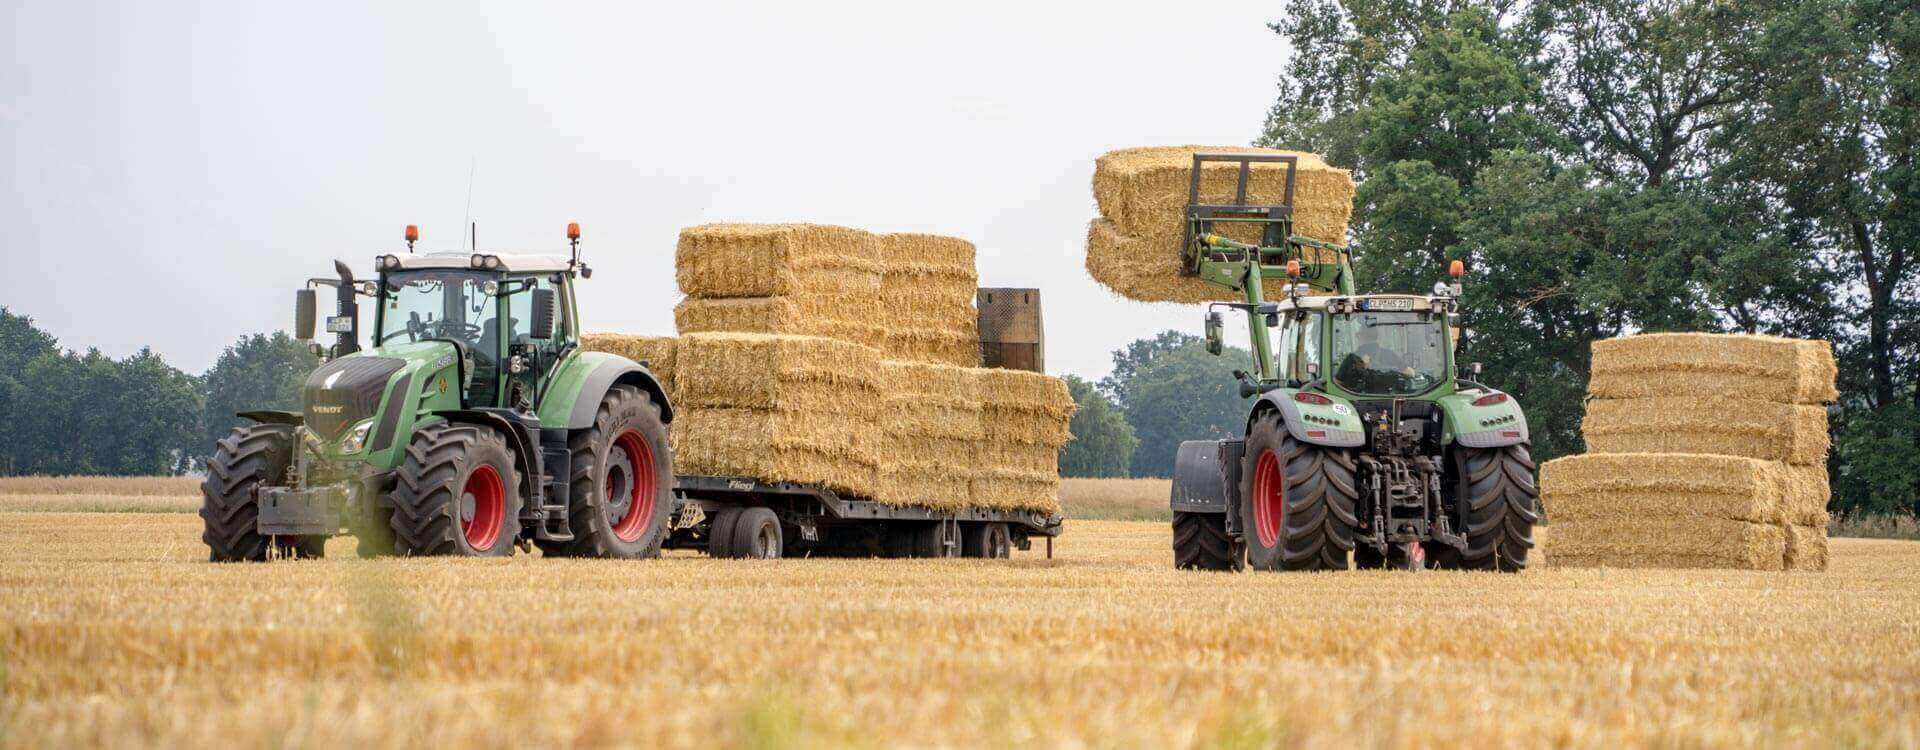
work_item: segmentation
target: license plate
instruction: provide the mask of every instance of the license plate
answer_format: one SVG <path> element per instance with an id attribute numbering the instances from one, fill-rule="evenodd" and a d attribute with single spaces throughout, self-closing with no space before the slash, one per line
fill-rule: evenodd
<path id="1" fill-rule="evenodd" d="M 347 316 L 331 316 L 327 318 L 326 330 L 331 333 L 352 333 L 355 320 Z"/>
<path id="2" fill-rule="evenodd" d="M 1415 300 L 1406 298 L 1397 298 L 1395 299 L 1372 299 L 1363 301 L 1361 309 L 1371 311 L 1413 311 Z"/>

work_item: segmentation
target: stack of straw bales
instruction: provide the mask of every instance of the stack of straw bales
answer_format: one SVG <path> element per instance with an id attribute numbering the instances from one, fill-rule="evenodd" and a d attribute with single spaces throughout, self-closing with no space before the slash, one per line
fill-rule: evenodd
<path id="1" fill-rule="evenodd" d="M 970 506 L 1057 513 L 1057 450 L 1065 441 L 1073 405 L 1061 380 L 1040 374 L 979 368 L 974 245 L 961 239 L 923 234 L 872 234 L 857 229 L 799 224 L 765 225 L 715 224 L 683 230 L 676 257 L 678 281 L 687 298 L 675 309 L 680 338 L 598 334 L 584 337 L 584 347 L 649 361 L 676 401 L 672 432 L 677 471 L 817 485 L 883 503 L 951 511 Z"/>
<path id="2" fill-rule="evenodd" d="M 1268 153 L 1298 155 L 1294 194 L 1294 233 L 1331 243 L 1344 244 L 1355 190 L 1349 171 L 1328 166 L 1320 157 L 1309 153 L 1238 147 L 1175 146 L 1124 149 L 1110 152 L 1098 158 L 1092 186 L 1101 216 L 1088 226 L 1086 268 L 1095 279 L 1125 297 L 1138 301 L 1193 303 L 1234 298 L 1229 292 L 1179 273 L 1192 157 L 1196 152 Z M 1275 164 L 1256 164 L 1250 174 L 1246 199 L 1253 204 L 1279 204 L 1284 196 L 1286 167 Z M 1239 165 L 1215 163 L 1204 169 L 1199 192 L 1202 202 L 1223 203 L 1232 200 L 1237 183 Z M 1258 225 L 1234 225 L 1223 222 L 1215 225 L 1216 233 L 1247 243 L 1261 240 Z M 1279 284 L 1273 284 L 1268 297 L 1278 299 L 1283 295 Z"/>
<path id="3" fill-rule="evenodd" d="M 871 494 L 877 466 L 873 428 L 881 407 L 880 362 L 876 350 L 859 344 L 822 337 L 741 333 L 692 333 L 679 338 L 676 368 L 678 406 L 673 432 L 676 470 L 685 473 L 753 476 L 764 480 L 813 484 L 861 496 Z"/>
<path id="4" fill-rule="evenodd" d="M 977 369 L 976 386 L 982 404 L 983 424 L 981 439 L 977 442 L 971 492 L 973 505 L 1001 509 L 1043 509 L 1056 512 L 1059 481 L 1057 459 L 1059 449 L 1071 438 L 1068 427 L 1075 405 L 1062 379 L 1026 371 L 999 369 Z"/>
<path id="5" fill-rule="evenodd" d="M 1828 484 L 1824 463 L 1828 449 L 1826 411 L 1818 404 L 1836 399 L 1834 362 L 1827 342 L 1756 336 L 1709 334 L 1654 334 L 1595 342 L 1588 412 L 1581 429 L 1592 454 L 1562 458 L 1542 466 L 1542 484 L 1552 523 L 1548 535 L 1548 564 L 1558 566 L 1671 567 L 1815 570 L 1825 569 Z"/>

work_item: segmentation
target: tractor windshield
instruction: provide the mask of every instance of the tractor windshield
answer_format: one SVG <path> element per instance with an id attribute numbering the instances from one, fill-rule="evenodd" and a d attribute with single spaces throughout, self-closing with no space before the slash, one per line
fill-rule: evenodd
<path id="1" fill-rule="evenodd" d="M 1332 317 L 1334 380 L 1342 388 L 1358 394 L 1403 396 L 1423 393 L 1441 382 L 1445 374 L 1445 346 L 1440 320 L 1431 313 L 1419 311 L 1398 312 L 1358 312 Z"/>
<path id="2" fill-rule="evenodd" d="M 495 318 L 498 286 L 492 276 L 476 272 L 445 270 L 422 270 L 395 273 L 388 276 L 382 295 L 376 344 L 417 341 L 432 338 L 457 340 L 468 344 L 476 343 L 484 332 L 483 322 Z"/>

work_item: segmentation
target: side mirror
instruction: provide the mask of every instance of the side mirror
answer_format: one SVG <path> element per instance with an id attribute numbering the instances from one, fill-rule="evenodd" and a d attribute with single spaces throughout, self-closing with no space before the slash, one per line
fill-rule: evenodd
<path id="1" fill-rule="evenodd" d="M 537 340 L 551 339 L 555 331 L 555 321 L 556 299 L 554 290 L 545 288 L 537 288 L 532 291 L 531 301 L 532 313 L 530 337 Z"/>
<path id="2" fill-rule="evenodd" d="M 296 291 L 295 330 L 294 336 L 297 340 L 309 341 L 314 338 L 317 318 L 317 302 L 315 289 L 307 288 Z"/>
<path id="3" fill-rule="evenodd" d="M 1218 312 L 1209 312 L 1205 319 L 1206 350 L 1211 354 L 1218 356 L 1223 352 L 1223 333 L 1224 325 L 1222 315 Z"/>

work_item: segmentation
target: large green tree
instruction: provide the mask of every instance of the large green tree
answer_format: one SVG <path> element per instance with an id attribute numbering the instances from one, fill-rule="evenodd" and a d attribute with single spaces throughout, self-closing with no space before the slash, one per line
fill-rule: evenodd
<path id="1" fill-rule="evenodd" d="M 1070 424 L 1071 440 L 1060 450 L 1059 467 L 1062 475 L 1072 477 L 1126 477 L 1133 453 L 1139 442 L 1131 426 L 1108 398 L 1092 384 L 1076 376 L 1069 375 L 1064 378 L 1077 407 Z"/>
<path id="2" fill-rule="evenodd" d="M 14 314 L 5 307 L 0 307 L 0 474 L 17 473 L 18 457 L 26 439 L 19 429 L 13 417 L 13 405 L 18 399 L 17 390 L 22 387 L 22 377 L 29 364 L 42 355 L 58 353 L 57 340 L 49 334 L 37 328 L 29 317 Z"/>
<path id="3" fill-rule="evenodd" d="M 1204 339 L 1189 334 L 1169 330 L 1151 338 L 1138 340 L 1114 354 L 1115 369 L 1102 383 L 1102 389 L 1112 396 L 1139 440 L 1128 466 L 1132 476 L 1170 477 L 1180 441 L 1242 437 L 1249 404 L 1240 396 L 1233 370 L 1249 368 L 1250 352 L 1229 347 L 1219 357 L 1206 352 Z"/>
<path id="4" fill-rule="evenodd" d="M 226 348 L 204 378 L 205 417 L 199 443 L 193 455 L 203 461 L 210 457 L 214 444 L 242 421 L 235 414 L 241 411 L 260 409 L 299 410 L 301 401 L 301 384 L 319 362 L 304 345 L 284 332 L 277 331 L 272 334 L 255 334 L 244 336 Z"/>

